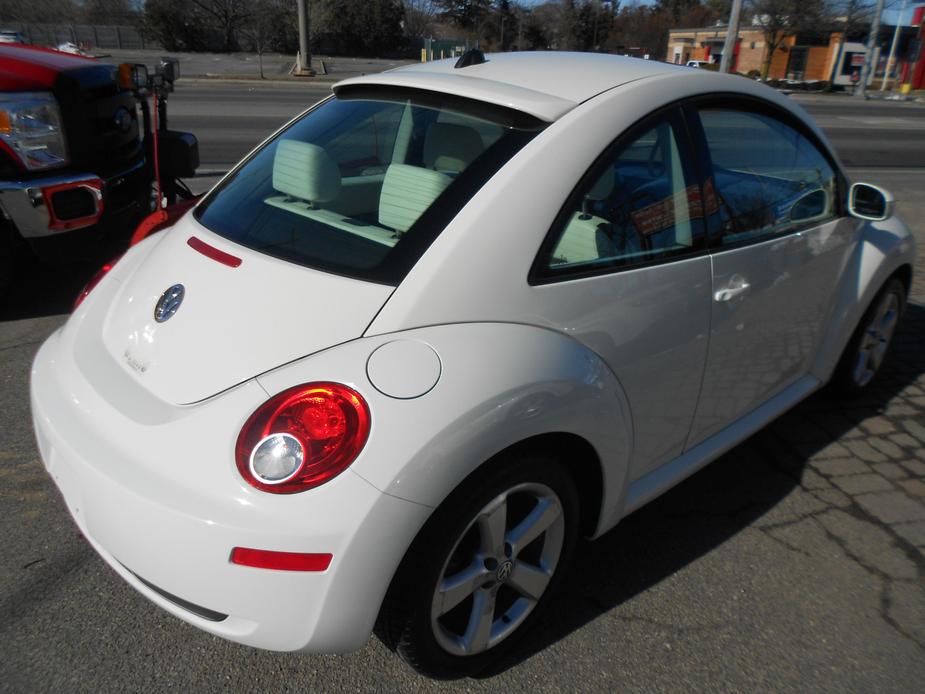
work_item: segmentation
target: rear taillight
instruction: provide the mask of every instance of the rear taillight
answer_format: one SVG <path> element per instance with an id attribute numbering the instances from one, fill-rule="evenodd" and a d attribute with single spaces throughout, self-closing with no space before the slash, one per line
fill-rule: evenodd
<path id="1" fill-rule="evenodd" d="M 94 288 L 115 265 L 121 255 L 102 266 L 89 280 L 77 297 L 73 305 L 72 311 L 76 310 Z"/>
<path id="2" fill-rule="evenodd" d="M 370 432 L 370 414 L 366 402 L 356 391 L 342 384 L 319 382 L 293 387 L 273 397 L 254 412 L 244 425 L 236 444 L 236 461 L 239 472 L 250 484 L 260 490 L 275 493 L 295 493 L 319 486 L 339 474 L 355 460 L 364 446 Z"/>

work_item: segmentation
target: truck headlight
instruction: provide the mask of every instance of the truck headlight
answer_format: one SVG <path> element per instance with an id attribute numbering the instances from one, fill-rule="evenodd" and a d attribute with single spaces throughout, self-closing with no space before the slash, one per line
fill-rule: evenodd
<path id="1" fill-rule="evenodd" d="M 46 92 L 0 93 L 0 141 L 7 145 L 28 171 L 37 171 L 61 166 L 68 163 L 67 151 L 58 104 L 53 95 Z"/>

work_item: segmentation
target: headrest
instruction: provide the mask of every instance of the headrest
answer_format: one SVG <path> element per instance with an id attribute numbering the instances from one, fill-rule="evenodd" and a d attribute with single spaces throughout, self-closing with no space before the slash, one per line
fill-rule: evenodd
<path id="1" fill-rule="evenodd" d="M 606 167 L 599 178 L 586 195 L 586 198 L 593 201 L 598 201 L 607 199 L 613 192 L 616 183 L 615 168 L 611 165 Z"/>
<path id="2" fill-rule="evenodd" d="M 386 171 L 380 196 L 379 213 L 379 224 L 401 232 L 407 231 L 452 181 L 449 176 L 433 170 L 402 164 L 391 164 Z"/>
<path id="3" fill-rule="evenodd" d="M 336 198 L 341 186 L 341 176 L 338 166 L 324 149 L 316 145 L 300 141 L 283 139 L 278 142 L 273 165 L 272 185 L 275 190 L 298 199 L 313 202 L 326 202 Z"/>
<path id="4" fill-rule="evenodd" d="M 467 126 L 448 123 L 434 123 L 429 129 L 425 137 L 423 152 L 423 159 L 426 166 L 440 171 L 461 172 L 476 158 L 482 153 L 484 146 L 481 137 L 475 129 Z"/>

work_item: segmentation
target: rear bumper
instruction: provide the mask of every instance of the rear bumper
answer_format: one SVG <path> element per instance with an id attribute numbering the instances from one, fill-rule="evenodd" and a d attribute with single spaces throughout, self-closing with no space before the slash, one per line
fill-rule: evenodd
<path id="1" fill-rule="evenodd" d="M 21 236 L 28 241 L 39 240 L 71 235 L 70 231 L 124 219 L 126 213 L 137 216 L 145 212 L 145 205 L 148 191 L 144 160 L 119 173 L 104 180 L 92 173 L 72 172 L 60 173 L 43 177 L 8 181 L 0 181 L 0 213 L 12 221 Z M 97 214 L 91 215 L 92 219 L 70 222 L 59 219 L 49 208 L 46 194 L 62 187 L 75 187 L 84 190 L 89 197 L 95 200 Z"/>
<path id="2" fill-rule="evenodd" d="M 361 647 L 368 638 L 388 584 L 409 543 L 430 512 L 428 508 L 381 493 L 349 470 L 322 487 L 295 495 L 271 495 L 254 490 L 238 478 L 233 459 L 233 438 L 244 419 L 267 396 L 255 382 L 246 383 L 200 405 L 178 408 L 166 418 L 154 407 L 140 406 L 129 417 L 95 392 L 62 346 L 59 331 L 42 346 L 33 364 L 31 392 L 34 424 L 41 456 L 77 525 L 95 549 L 119 575 L 143 595 L 172 614 L 210 633 L 255 647 L 284 651 L 346 652 Z M 238 546 L 278 551 L 332 553 L 333 561 L 325 572 L 301 572 L 258 569 L 230 563 L 231 549 Z"/>

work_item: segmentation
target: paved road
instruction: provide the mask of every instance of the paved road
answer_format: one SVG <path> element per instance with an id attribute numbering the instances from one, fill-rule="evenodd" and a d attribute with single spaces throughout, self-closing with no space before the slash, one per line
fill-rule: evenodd
<path id="1" fill-rule="evenodd" d="M 23 290 L 39 298 L 0 304 L 0 534 L 5 544 L 0 560 L 0 691 L 84 691 L 101 692 L 185 690 L 368 691 L 759 691 L 920 692 L 925 678 L 925 291 L 920 283 L 878 390 L 861 400 L 845 402 L 817 395 L 662 498 L 627 519 L 604 539 L 580 549 L 572 576 L 550 617 L 509 664 L 481 679 L 433 684 L 412 674 L 374 639 L 360 652 L 343 656 L 298 656 L 254 651 L 207 636 L 154 608 L 107 569 L 77 533 L 38 460 L 30 430 L 27 391 L 28 365 L 39 343 L 60 324 L 87 268 L 25 273 Z M 177 127 L 211 124 L 208 134 L 200 127 L 205 165 L 222 165 L 312 97 L 298 92 L 257 91 L 244 102 L 231 96 L 243 87 L 214 86 L 197 98 L 212 104 L 207 116 L 182 89 L 171 105 Z M 896 138 L 882 121 L 845 142 L 844 158 L 856 157 L 857 177 L 892 186 L 925 250 L 925 174 L 922 156 L 898 169 L 876 152 Z M 859 105 L 862 118 L 893 118 L 896 129 L 919 134 L 906 148 L 916 153 L 923 145 L 920 112 L 900 105 Z M 840 147 L 841 116 L 851 116 L 852 103 L 808 103 Z"/>
<path id="2" fill-rule="evenodd" d="M 237 161 L 261 140 L 289 119 L 330 92 L 330 83 L 267 84 L 245 83 L 180 82 L 168 105 L 171 127 L 196 133 L 200 141 L 201 158 L 205 168 L 226 168 Z M 925 168 L 925 105 L 916 103 L 875 101 L 863 102 L 844 96 L 794 95 L 794 99 L 810 111 L 824 129 L 838 151 L 845 165 L 851 167 L 910 167 Z"/>
<path id="3" fill-rule="evenodd" d="M 869 101 L 865 102 L 846 96 L 793 95 L 793 98 L 811 113 L 830 139 L 846 167 L 872 167 L 891 168 L 914 167 L 925 168 L 925 105 L 915 102 Z"/>
<path id="4" fill-rule="evenodd" d="M 330 93 L 331 82 L 263 85 L 254 82 L 217 84 L 205 81 L 179 83 L 168 104 L 169 127 L 196 133 L 200 143 L 200 157 L 204 169 L 226 169 L 243 157 L 247 152 L 291 118 Z"/>

